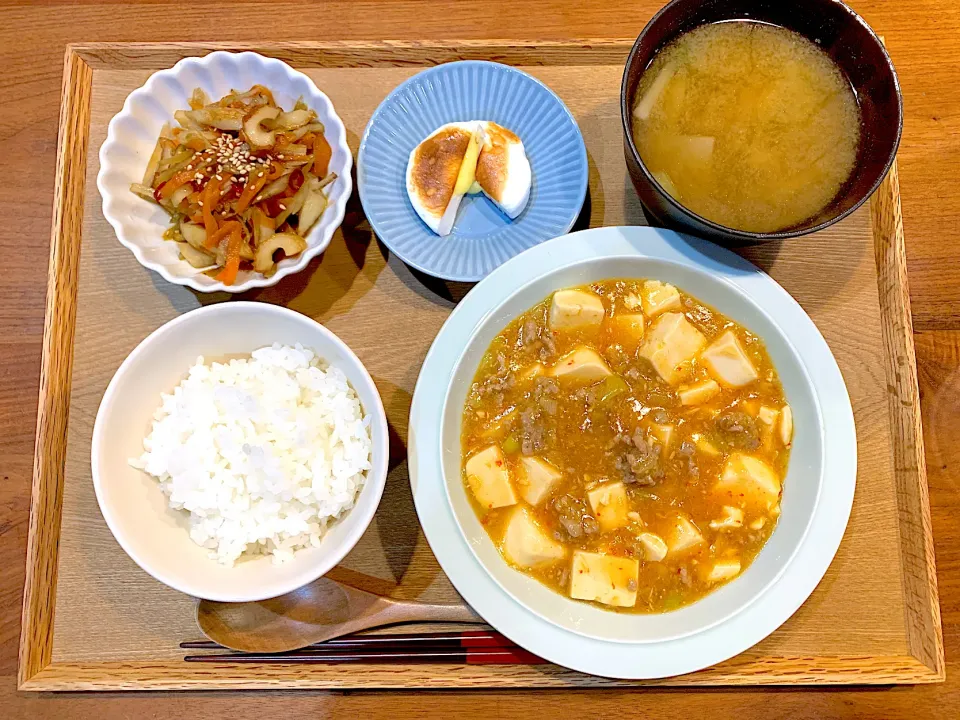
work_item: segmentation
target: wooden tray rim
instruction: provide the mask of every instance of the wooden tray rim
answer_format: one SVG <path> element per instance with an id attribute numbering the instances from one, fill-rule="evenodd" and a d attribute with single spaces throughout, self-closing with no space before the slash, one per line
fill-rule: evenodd
<path id="1" fill-rule="evenodd" d="M 175 661 L 52 662 L 59 541 L 86 174 L 93 68 L 161 69 L 189 56 L 220 50 L 261 52 L 301 67 L 367 67 L 435 64 L 460 59 L 492 59 L 515 64 L 613 64 L 621 62 L 633 40 L 583 40 L 561 41 L 460 40 L 440 42 L 380 41 L 221 43 L 90 43 L 67 45 L 63 77 L 51 241 L 17 686 L 22 691 L 191 689 L 370 688 L 410 688 L 451 687 L 451 674 L 408 669 L 402 674 L 365 667 L 362 681 L 348 683 L 311 673 L 309 666 L 188 665 Z M 888 357 L 887 372 L 899 519 L 902 573 L 909 655 L 901 656 L 768 657 L 760 661 L 730 662 L 695 674 L 641 683 L 645 685 L 866 684 L 927 683 L 945 681 L 945 665 L 927 484 L 897 168 L 896 163 L 871 201 L 872 220 L 884 345 Z M 470 687 L 527 686 L 548 687 L 622 686 L 638 684 L 592 677 L 550 666 L 535 679 L 499 680 L 491 668 L 471 668 Z"/>

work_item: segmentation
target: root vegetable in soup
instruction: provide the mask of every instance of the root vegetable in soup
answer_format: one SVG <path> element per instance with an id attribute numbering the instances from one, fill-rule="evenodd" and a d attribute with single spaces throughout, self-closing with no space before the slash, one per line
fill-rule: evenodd
<path id="1" fill-rule="evenodd" d="M 636 93 L 632 131 L 640 156 L 663 189 L 696 214 L 727 227 L 754 232 L 769 232 L 791 228 L 813 217 L 830 205 L 849 177 L 856 161 L 860 130 L 859 108 L 852 88 L 832 60 L 812 42 L 790 30 L 756 22 L 738 21 L 705 25 L 684 34 L 661 50 L 641 77 Z"/>
<path id="2" fill-rule="evenodd" d="M 496 337 L 482 359 L 467 398 L 462 419 L 463 480 L 480 520 L 507 562 L 563 595 L 628 612 L 663 612 L 694 602 L 743 571 L 760 551 L 776 525 L 793 430 L 793 418 L 775 369 L 760 338 L 673 286 L 657 280 L 608 280 L 557 292 L 513 321 Z"/>

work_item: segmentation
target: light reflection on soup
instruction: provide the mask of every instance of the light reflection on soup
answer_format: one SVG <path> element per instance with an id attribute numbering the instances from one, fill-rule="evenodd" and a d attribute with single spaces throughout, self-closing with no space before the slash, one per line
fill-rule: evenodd
<path id="1" fill-rule="evenodd" d="M 665 612 L 690 603 L 742 573 L 767 541 L 777 522 L 793 429 L 792 415 L 775 370 L 761 340 L 742 327 L 669 284 L 642 280 L 610 280 L 557 292 L 513 321 L 496 337 L 482 359 L 467 398 L 462 419 L 463 479 L 479 519 L 507 562 L 561 594 L 628 612 Z"/>
<path id="2" fill-rule="evenodd" d="M 759 23 L 740 21 L 705 25 L 686 33 L 660 51 L 640 78 L 633 115 L 633 136 L 642 160 L 664 189 L 694 213 L 725 226 L 752 232 L 769 232 L 793 227 L 815 216 L 832 202 L 850 175 L 856 159 L 860 132 L 859 110 L 853 90 L 832 60 L 815 44 L 791 30 Z"/>

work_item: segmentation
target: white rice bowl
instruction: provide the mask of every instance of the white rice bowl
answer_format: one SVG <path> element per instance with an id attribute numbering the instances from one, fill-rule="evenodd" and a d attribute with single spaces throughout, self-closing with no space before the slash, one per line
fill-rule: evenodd
<path id="1" fill-rule="evenodd" d="M 200 356 L 186 378 L 169 394 L 163 394 L 150 432 L 144 440 L 144 454 L 129 462 L 157 479 L 171 508 L 189 513 L 190 537 L 223 565 L 232 565 L 243 556 L 271 555 L 275 564 L 290 560 L 298 549 L 318 545 L 329 524 L 344 516 L 354 505 L 371 467 L 371 419 L 342 371 L 320 360 L 310 349 L 277 345 L 257 349 L 247 358 L 206 364 Z"/>

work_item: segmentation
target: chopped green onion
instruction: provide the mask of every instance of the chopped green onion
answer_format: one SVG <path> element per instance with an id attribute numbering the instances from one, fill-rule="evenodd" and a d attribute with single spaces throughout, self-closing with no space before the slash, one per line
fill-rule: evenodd
<path id="1" fill-rule="evenodd" d="M 629 388 L 626 382 L 619 375 L 611 375 L 604 379 L 602 384 L 600 402 L 606 402 L 626 392 Z"/>
<path id="2" fill-rule="evenodd" d="M 515 436 L 510 436 L 502 443 L 502 451 L 506 454 L 514 454 L 520 450 L 520 444 L 518 440 Z"/>

